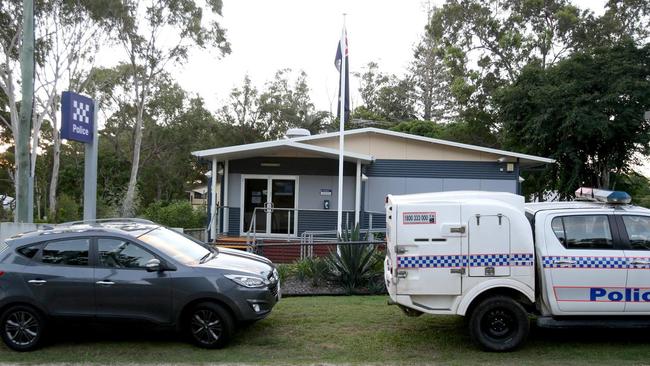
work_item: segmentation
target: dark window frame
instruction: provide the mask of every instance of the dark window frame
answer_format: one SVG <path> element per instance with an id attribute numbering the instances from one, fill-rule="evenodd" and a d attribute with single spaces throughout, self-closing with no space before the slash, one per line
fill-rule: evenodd
<path id="1" fill-rule="evenodd" d="M 557 219 L 562 219 L 561 222 L 563 229 L 565 240 L 565 242 L 560 241 L 556 233 L 552 230 L 556 239 L 565 250 L 576 250 L 580 251 L 589 250 L 622 250 L 621 237 L 618 226 L 614 218 L 611 214 L 601 213 L 592 213 L 590 214 L 571 215 L 563 214 L 551 217 L 551 227 L 553 226 L 552 222 Z M 567 240 L 566 227 L 564 222 L 564 218 L 585 217 L 593 217 L 596 216 L 605 217 L 607 220 L 610 232 L 612 243 L 611 247 L 602 247 L 598 248 L 588 247 L 568 247 L 566 242 Z"/>
<path id="2" fill-rule="evenodd" d="M 15 253 L 24 259 L 31 261 L 40 262 L 40 257 L 42 249 L 45 243 L 43 242 L 39 242 L 37 243 L 33 243 L 20 246 L 16 248 L 15 249 Z M 26 256 L 22 253 L 19 251 L 21 250 L 29 247 L 38 247 L 36 252 L 32 258 Z"/>

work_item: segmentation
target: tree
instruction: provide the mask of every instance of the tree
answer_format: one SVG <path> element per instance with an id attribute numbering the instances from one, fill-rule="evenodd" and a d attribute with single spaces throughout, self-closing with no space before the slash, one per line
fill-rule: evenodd
<path id="1" fill-rule="evenodd" d="M 374 62 L 369 62 L 363 73 L 354 73 L 353 75 L 359 79 L 360 83 L 359 91 L 363 102 L 363 106 L 356 108 L 353 113 L 353 118 L 359 118 L 393 122 L 416 119 L 414 81 L 409 77 L 399 78 L 395 75 L 389 75 L 378 72 L 379 68 L 378 64 Z"/>
<path id="2" fill-rule="evenodd" d="M 535 192 L 552 189 L 556 190 L 564 197 L 570 197 L 578 186 L 585 184 L 609 188 L 611 173 L 621 174 L 627 172 L 636 161 L 637 156 L 646 155 L 650 150 L 650 121 L 643 119 L 644 111 L 650 109 L 650 70 L 647 66 L 650 62 L 650 44 L 638 49 L 631 41 L 615 46 L 577 53 L 553 66 L 545 69 L 538 62 L 527 66 L 513 85 L 503 89 L 497 99 L 500 106 L 500 116 L 503 120 L 506 147 L 533 154 L 552 157 L 559 163 L 548 167 L 543 173 L 542 185 L 534 187 Z"/>
<path id="3" fill-rule="evenodd" d="M 218 111 L 218 119 L 229 125 L 237 127 L 236 143 L 249 143 L 283 137 L 289 127 L 306 128 L 313 134 L 321 132 L 329 127 L 331 118 L 330 113 L 323 111 L 317 111 L 309 95 L 310 91 L 307 81 L 307 75 L 302 71 L 294 78 L 290 69 L 283 69 L 276 72 L 274 79 L 265 83 L 263 91 L 256 88 L 248 76 L 245 77 L 241 87 L 235 88 L 231 91 L 228 103 Z"/>
<path id="4" fill-rule="evenodd" d="M 203 25 L 206 21 L 202 15 L 205 8 L 217 16 L 222 15 L 222 0 L 207 0 L 204 7 L 199 6 L 194 0 L 158 0 L 145 3 L 133 0 L 121 1 L 113 0 L 106 6 L 96 9 L 98 16 L 110 20 L 110 24 L 115 27 L 117 39 L 126 53 L 128 61 L 122 65 L 130 84 L 130 102 L 136 111 L 133 130 L 134 136 L 130 176 L 122 206 L 122 216 L 133 216 L 135 212 L 136 189 L 140 164 L 140 158 L 143 136 L 143 123 L 146 106 L 152 97 L 152 83 L 164 72 L 167 65 L 186 61 L 189 49 L 194 46 L 201 48 L 215 47 L 222 56 L 230 52 L 230 46 L 225 37 L 225 32 L 216 21 L 210 21 L 209 26 Z"/>

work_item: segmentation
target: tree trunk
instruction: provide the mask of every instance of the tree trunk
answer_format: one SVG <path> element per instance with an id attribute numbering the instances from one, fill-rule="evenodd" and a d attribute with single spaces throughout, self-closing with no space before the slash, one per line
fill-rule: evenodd
<path id="1" fill-rule="evenodd" d="M 49 193 L 49 208 L 48 219 L 51 220 L 56 216 L 57 190 L 59 172 L 60 160 L 60 155 L 61 143 L 60 134 L 56 126 L 56 123 L 53 119 L 52 123 L 54 127 L 53 136 L 53 158 L 52 173 L 50 182 Z"/>
<path id="2" fill-rule="evenodd" d="M 605 189 L 609 189 L 610 177 L 610 168 L 609 170 L 608 165 L 605 161 L 601 163 L 600 172 L 599 183 L 600 187 L 599 188 Z"/>
<path id="3" fill-rule="evenodd" d="M 134 145 L 132 167 L 130 177 L 122 207 L 122 216 L 127 217 L 133 217 L 135 214 L 135 200 L 137 180 L 139 167 L 140 153 L 142 141 L 142 131 L 144 103 L 139 103 L 135 128 Z"/>

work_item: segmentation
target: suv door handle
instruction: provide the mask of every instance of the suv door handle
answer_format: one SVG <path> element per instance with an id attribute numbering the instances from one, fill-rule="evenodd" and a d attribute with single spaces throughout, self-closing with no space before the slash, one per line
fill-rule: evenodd
<path id="1" fill-rule="evenodd" d="M 111 286 L 115 284 L 115 283 L 111 281 L 100 280 L 95 283 L 102 286 Z"/>
<path id="2" fill-rule="evenodd" d="M 650 263 L 650 261 L 646 260 L 633 260 L 633 261 L 629 263 L 632 265 L 649 265 Z"/>
<path id="3" fill-rule="evenodd" d="M 44 284 L 48 282 L 46 280 L 36 279 L 32 279 L 34 280 L 29 280 L 28 283 L 31 284 L 39 286 Z"/>
<path id="4" fill-rule="evenodd" d="M 576 264 L 576 261 L 574 260 L 554 260 L 553 262 L 554 264 L 565 265 L 572 265 Z"/>

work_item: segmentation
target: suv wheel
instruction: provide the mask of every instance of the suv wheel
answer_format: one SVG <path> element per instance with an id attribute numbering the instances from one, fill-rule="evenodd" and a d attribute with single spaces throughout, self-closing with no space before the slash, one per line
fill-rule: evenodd
<path id="1" fill-rule="evenodd" d="M 191 310 L 187 319 L 187 328 L 191 341 L 198 346 L 204 348 L 221 348 L 229 342 L 232 336 L 234 329 L 234 322 L 232 316 L 220 305 L 213 303 L 200 303 Z"/>
<path id="2" fill-rule="evenodd" d="M 5 311 L 0 319 L 0 326 L 2 338 L 5 344 L 10 348 L 17 351 L 30 351 L 35 349 L 39 346 L 44 330 L 44 319 L 36 310 L 28 306 L 18 305 L 10 308 Z"/>
<path id="3" fill-rule="evenodd" d="M 528 315 L 526 311 L 521 304 L 508 297 L 502 296 L 498 296 L 489 298 L 481 302 L 474 310 L 471 315 L 469 323 L 470 334 L 473 340 L 480 345 L 483 349 L 491 351 L 510 351 L 520 346 L 525 340 L 528 334 L 530 325 Z"/>

